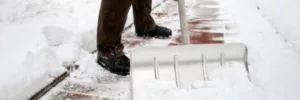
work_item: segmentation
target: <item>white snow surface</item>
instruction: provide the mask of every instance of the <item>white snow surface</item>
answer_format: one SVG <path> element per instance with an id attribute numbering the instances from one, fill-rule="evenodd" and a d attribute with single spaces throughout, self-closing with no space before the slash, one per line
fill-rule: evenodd
<path id="1" fill-rule="evenodd" d="M 0 44 L 1 50 L 0 54 L 1 66 L 0 85 L 1 94 L 0 99 L 7 100 L 18 100 L 26 98 L 30 96 L 39 89 L 44 86 L 55 77 L 61 74 L 65 70 L 63 66 L 65 66 L 85 56 L 89 52 L 95 51 L 96 46 L 95 37 L 98 18 L 99 8 L 102 0 L 84 0 L 80 1 L 70 0 L 0 0 Z M 132 22 L 132 12 L 128 17 L 129 20 L 125 23 L 128 25 Z M 153 1 L 154 5 L 158 4 L 161 0 Z M 24 91 L 28 91 L 28 93 L 24 93 Z M 20 96 L 15 96 L 20 93 Z"/>
<path id="2" fill-rule="evenodd" d="M 222 68 L 215 69 L 214 71 L 209 73 L 209 80 L 205 81 L 201 80 L 197 80 L 192 84 L 190 88 L 177 88 L 174 82 L 152 80 L 148 81 L 142 81 L 136 84 L 135 90 L 137 90 L 135 96 L 135 100 L 260 100 L 258 99 L 267 100 L 274 100 L 274 96 L 264 93 L 261 89 L 256 87 L 255 85 L 251 84 L 247 78 L 247 74 L 245 70 L 243 65 L 239 63 L 232 63 L 226 65 Z"/>
<path id="3" fill-rule="evenodd" d="M 48 45 L 53 46 L 58 46 L 65 43 L 71 38 L 72 38 L 73 34 L 73 33 L 68 30 L 65 30 L 59 27 L 56 27 L 48 26 L 43 28 L 43 32 L 47 41 Z"/>
<path id="4" fill-rule="evenodd" d="M 260 87 L 265 91 L 269 93 L 273 93 L 280 98 L 284 98 L 279 100 L 299 100 L 300 98 L 298 94 L 300 90 L 300 86 L 298 84 L 300 83 L 300 79 L 295 76 L 299 76 L 300 64 L 299 60 L 299 56 L 295 50 L 292 44 L 284 40 L 283 36 L 276 33 L 276 31 L 272 24 L 263 17 L 263 12 L 257 11 L 254 1 L 248 0 L 232 0 L 231 2 L 227 2 L 228 4 L 228 9 L 230 9 L 235 18 L 240 30 L 240 36 L 235 38 L 228 38 L 228 40 L 243 42 L 247 45 L 249 49 L 250 65 L 250 69 L 251 75 L 255 84 Z M 234 4 L 236 6 L 230 6 Z M 273 10 L 279 10 L 278 8 Z"/>
<path id="5" fill-rule="evenodd" d="M 83 70 L 88 76 L 95 75 L 99 78 L 90 78 L 93 79 L 107 79 L 102 77 L 111 76 L 106 72 L 96 72 L 88 66 L 100 67 L 95 65 L 94 58 L 87 52 L 92 52 L 95 48 L 95 37 L 97 21 L 100 4 L 100 0 L 83 0 L 79 1 L 71 0 L 0 0 L 0 45 L 1 49 L 0 56 L 1 64 L 0 77 L 0 91 L 1 89 L 0 100 L 20 100 L 27 97 L 43 86 L 64 71 L 64 67 L 72 62 L 78 61 L 86 66 Z M 143 91 L 139 92 L 141 100 L 198 100 L 202 99 L 217 100 L 300 100 L 300 86 L 299 69 L 300 64 L 297 36 L 297 23 L 291 23 L 300 20 L 292 13 L 281 15 L 275 12 L 284 8 L 286 12 L 291 11 L 297 12 L 294 10 L 289 10 L 289 4 L 297 4 L 290 0 L 287 4 L 277 0 L 271 2 L 271 5 L 264 3 L 268 0 L 262 0 L 259 4 L 263 12 L 257 10 L 254 0 L 223 0 L 224 6 L 230 13 L 236 24 L 239 35 L 234 37 L 225 37 L 226 41 L 233 42 L 241 42 L 246 44 L 249 48 L 250 66 L 250 72 L 253 82 L 253 84 L 243 78 L 239 77 L 240 73 L 238 69 L 232 70 L 237 67 L 241 69 L 240 65 L 233 65 L 232 68 L 218 70 L 210 76 L 217 78 L 214 80 L 208 81 L 205 86 L 203 81 L 196 81 L 192 89 L 178 89 L 174 88 L 174 83 L 154 81 L 143 84 L 148 86 L 141 86 Z M 122 91 L 128 89 L 128 83 L 116 83 Z M 100 93 L 106 96 L 116 96 L 116 94 L 107 93 L 107 90 Z M 132 21 L 131 11 L 129 17 L 126 25 L 129 25 Z M 278 34 L 272 23 L 276 26 L 281 34 L 285 35 L 285 38 Z M 161 45 L 161 41 L 153 41 L 152 45 Z M 195 0 L 187 0 L 187 4 L 195 3 Z M 77 76 L 85 81 L 90 81 L 83 76 Z M 285 15 L 284 20 L 276 20 L 281 16 Z M 291 27 L 286 26 L 286 23 L 292 24 Z M 153 0 L 154 4 L 161 0 Z M 108 89 L 112 92 L 121 92 Z M 54 34 L 59 34 L 59 38 Z M 274 5 L 278 5 L 282 8 L 280 8 Z M 179 27 L 170 25 L 170 27 Z M 263 15 L 267 16 L 266 19 Z M 271 23 L 267 20 L 270 19 Z"/>
<path id="6" fill-rule="evenodd" d="M 299 54 L 300 52 L 300 42 L 299 37 L 300 39 L 300 34 L 295 34 L 300 32 L 300 31 L 296 29 L 300 27 L 298 24 L 300 21 L 299 16 L 300 18 L 299 10 L 296 9 L 300 9 L 299 8 L 297 4 L 300 2 L 296 0 L 288 0 L 284 1 L 278 0 L 255 0 L 255 2 L 257 5 L 258 9 L 260 9 L 263 14 L 269 21 L 273 26 L 277 32 L 279 34 L 283 36 L 285 41 L 287 41 L 292 44 L 293 44 L 293 49 L 294 47 Z M 276 10 L 273 9 L 280 9 L 280 11 Z"/>

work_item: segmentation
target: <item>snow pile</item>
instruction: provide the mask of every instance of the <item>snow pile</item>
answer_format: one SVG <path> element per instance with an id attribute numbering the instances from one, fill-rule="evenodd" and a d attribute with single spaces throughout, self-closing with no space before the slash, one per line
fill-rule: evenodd
<path id="1" fill-rule="evenodd" d="M 37 31 L 28 31 L 35 25 L 18 25 L 12 26 L 13 24 L 4 23 L 0 26 L 10 25 L 11 26 L 1 27 L 1 32 L 5 32 L 5 34 L 1 34 L 1 44 L 2 50 L 1 55 L 2 55 L 1 59 L 2 69 L 8 69 L 0 72 L 4 74 L 0 76 L 2 81 L 0 84 L 0 90 L 6 90 L 0 96 L 1 99 L 8 100 L 18 100 L 26 98 L 32 95 L 43 87 L 47 84 L 52 81 L 53 78 L 58 76 L 62 74 L 66 70 L 64 67 L 71 64 L 84 57 L 88 54 L 88 52 L 75 43 L 75 35 L 69 32 L 65 31 L 65 29 L 54 26 L 46 29 L 46 34 L 41 30 L 39 35 Z M 20 34 L 21 30 L 25 30 L 26 33 Z M 52 43 L 56 46 L 46 44 Z M 9 30 L 11 29 L 20 29 L 18 30 Z M 32 37 L 24 37 L 27 35 Z M 43 40 L 44 36 L 47 40 Z"/>
<path id="2" fill-rule="evenodd" d="M 48 27 L 44 27 L 43 30 L 44 35 L 49 46 L 51 46 L 56 49 L 56 54 L 58 57 L 61 64 L 61 65 L 66 66 L 70 65 L 73 63 L 74 63 L 85 56 L 86 56 L 86 54 L 90 52 L 90 53 L 96 50 L 96 32 L 92 31 L 85 32 L 74 35 L 71 31 L 59 27 L 49 26 Z"/>
<path id="3" fill-rule="evenodd" d="M 48 43 L 48 45 L 53 46 L 58 46 L 62 44 L 67 42 L 67 41 L 75 34 L 71 32 L 71 31 L 63 29 L 64 28 L 49 26 L 48 27 L 44 27 L 43 30 L 43 32 Z"/>
<path id="4" fill-rule="evenodd" d="M 53 78 L 58 76 L 63 72 L 66 70 L 64 68 L 60 66 L 59 62 L 55 54 L 55 51 L 49 48 L 44 48 L 40 50 L 39 50 L 37 54 L 31 52 L 27 52 L 26 59 L 23 64 L 23 67 L 19 69 L 18 68 L 20 76 L 15 76 L 9 81 L 5 81 L 8 83 L 1 84 L 0 90 L 5 90 L 5 92 L 0 94 L 0 98 L 2 99 L 9 100 L 13 99 L 18 100 L 15 98 L 26 98 L 30 95 L 33 95 L 36 91 L 37 90 L 43 87 L 50 82 Z"/>
<path id="5" fill-rule="evenodd" d="M 1 61 L 0 80 L 1 78 L 0 87 L 1 92 L 0 99 L 6 100 L 10 100 L 18 94 L 20 94 L 20 98 L 14 100 L 21 100 L 31 95 L 34 90 L 35 92 L 55 77 L 65 71 L 64 65 L 65 66 L 82 58 L 89 52 L 95 49 L 95 41 L 96 39 L 95 35 L 91 35 L 84 33 L 84 31 L 95 29 L 97 22 L 99 9 L 101 0 L 83 0 L 79 1 L 69 0 L 0 0 L 0 45 L 1 49 L 0 56 Z M 21 95 L 24 91 L 30 91 L 32 92 Z M 37 60 L 39 59 L 49 61 L 49 62 Z M 83 34 L 78 35 L 76 34 L 83 33 Z M 78 41 L 80 42 L 73 42 Z"/>
<path id="6" fill-rule="evenodd" d="M 97 46 L 96 47 L 97 41 L 96 42 L 97 34 L 96 30 L 90 30 L 92 31 L 87 31 L 77 34 L 75 39 L 74 42 L 75 43 L 79 45 L 80 47 L 88 52 L 92 52 L 95 51 Z"/>
<path id="7" fill-rule="evenodd" d="M 216 69 L 210 73 L 210 80 L 206 81 L 201 80 L 197 80 L 192 84 L 190 88 L 176 88 L 175 83 L 176 82 L 158 80 L 160 81 L 151 80 L 147 81 L 139 82 L 134 86 L 135 94 L 135 99 L 138 100 L 257 100 L 261 99 L 266 100 L 274 100 L 275 96 L 268 95 L 263 91 L 250 82 L 247 78 L 247 74 L 243 65 L 238 63 L 232 63 L 222 68 Z"/>
<path id="8" fill-rule="evenodd" d="M 88 53 L 88 52 L 80 48 L 77 44 L 73 43 L 70 42 L 70 43 L 63 44 L 60 46 L 54 49 L 56 49 L 56 54 L 58 57 L 61 65 L 63 66 L 67 66 L 72 64 L 86 56 Z"/>
<path id="9" fill-rule="evenodd" d="M 47 84 L 55 77 L 67 70 L 62 66 L 66 66 L 86 56 L 87 52 L 76 43 L 74 41 L 77 34 L 83 31 L 89 30 L 94 27 L 97 22 L 100 0 L 86 0 L 82 1 L 58 0 L 0 0 L 0 45 L 1 49 L 0 56 L 1 64 L 0 77 L 1 80 L 0 85 L 0 91 L 1 89 L 0 100 L 22 100 L 27 98 Z M 92 16 L 85 16 L 89 14 Z"/>
<path id="10" fill-rule="evenodd" d="M 49 48 L 44 48 L 46 49 L 41 49 L 41 50 L 37 56 L 37 58 L 35 59 L 30 59 L 30 58 L 26 60 L 32 60 L 28 62 L 32 64 L 36 64 L 38 65 L 33 65 L 27 64 L 27 67 L 31 67 L 33 68 L 29 70 L 32 71 L 36 70 L 39 71 L 40 74 L 49 73 L 51 77 L 52 76 L 55 77 L 57 76 L 65 70 L 63 67 L 61 67 L 60 63 L 57 61 L 59 61 L 54 51 Z M 45 69 L 49 69 L 48 70 L 44 70 Z M 35 62 L 30 62 L 33 61 Z M 45 71 L 44 73 L 43 70 Z"/>
<path id="11" fill-rule="evenodd" d="M 95 43 L 96 38 L 93 32 L 88 32 L 93 34 L 78 34 L 74 35 L 72 32 L 59 27 L 56 27 L 51 26 L 47 27 L 44 27 L 43 32 L 47 42 L 51 48 L 55 49 L 55 52 L 59 60 L 61 65 L 66 66 L 70 65 L 83 58 L 90 52 L 96 49 L 96 48 L 93 47 L 97 44 Z"/>
<path id="12" fill-rule="evenodd" d="M 65 92 L 70 93 L 70 94 L 75 93 L 75 95 L 81 95 L 81 94 L 94 97 L 98 99 L 104 99 L 129 100 L 123 98 L 127 98 L 129 94 L 129 77 L 124 77 L 112 74 L 109 72 L 105 70 L 96 63 L 96 55 L 88 54 L 87 56 L 82 59 L 79 60 L 76 64 L 80 65 L 79 69 L 71 73 L 69 77 L 57 86 L 55 87 L 48 93 L 43 97 L 42 96 L 41 100 L 48 100 L 66 98 L 64 94 L 61 94 L 61 92 Z M 71 99 L 79 99 L 76 97 L 68 97 Z"/>
<path id="13" fill-rule="evenodd" d="M 70 65 L 83 58 L 89 53 L 78 46 L 80 45 L 78 45 L 72 41 L 71 37 L 66 37 L 64 41 L 68 41 L 70 42 L 63 43 L 60 39 L 56 39 L 56 37 L 51 37 L 51 36 L 57 35 L 56 34 L 56 32 L 49 32 L 51 33 L 47 33 L 46 37 L 51 38 L 51 42 L 56 43 L 62 42 L 61 43 L 58 47 L 49 46 L 38 50 L 37 53 L 28 52 L 25 59 L 23 67 L 25 67 L 23 69 L 19 69 L 17 70 L 22 70 L 22 73 L 18 73 L 23 76 L 19 76 L 19 80 L 12 81 L 14 85 L 8 85 L 6 90 L 7 90 L 6 94 L 2 96 L 0 96 L 0 98 L 9 98 L 11 99 L 13 97 L 17 100 L 17 99 L 28 98 L 28 96 L 31 96 L 50 82 L 56 77 L 57 77 L 66 71 L 66 66 Z M 58 33 L 61 31 L 53 30 L 49 29 L 49 31 L 57 31 Z M 23 85 L 20 85 L 19 82 L 23 83 Z M 18 89 L 12 89 L 12 87 L 16 88 Z M 17 94 L 19 96 L 14 96 Z M 34 71 L 33 73 L 31 72 Z"/>

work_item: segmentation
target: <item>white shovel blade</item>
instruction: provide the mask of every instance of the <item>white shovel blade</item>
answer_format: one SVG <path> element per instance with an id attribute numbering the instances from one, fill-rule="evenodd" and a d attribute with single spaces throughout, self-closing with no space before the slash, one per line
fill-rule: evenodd
<path id="1" fill-rule="evenodd" d="M 143 47 L 135 49 L 131 53 L 131 67 L 130 71 L 131 79 L 131 87 L 134 93 L 134 86 L 148 81 L 152 81 L 156 79 L 169 81 L 175 83 L 176 81 L 174 67 L 174 56 L 176 55 L 178 59 L 178 67 L 179 79 L 180 87 L 189 87 L 191 83 L 196 80 L 204 80 L 204 76 L 202 58 L 204 54 L 205 60 L 206 71 L 209 72 L 217 67 L 221 67 L 221 63 L 224 62 L 234 61 L 238 62 L 245 63 L 247 56 L 247 49 L 244 44 L 236 43 L 228 43 L 226 44 L 203 44 L 199 45 L 199 44 L 195 45 L 191 44 L 192 45 L 171 46 L 165 47 Z M 156 60 L 157 64 L 157 69 L 155 72 L 155 62 L 154 57 Z"/>
<path id="2" fill-rule="evenodd" d="M 188 63 L 189 62 L 193 62 L 201 60 L 201 56 L 203 53 L 206 57 L 207 62 L 214 62 L 218 61 L 219 62 L 221 57 L 219 56 L 223 53 L 226 61 L 244 60 L 246 56 L 247 52 L 247 48 L 244 44 L 238 43 L 227 43 L 225 44 L 197 44 L 183 45 L 177 46 L 157 47 L 141 47 L 131 51 L 131 62 L 134 64 L 131 67 L 133 70 L 141 68 L 142 66 L 149 65 L 153 65 L 153 57 L 156 57 L 158 61 L 162 64 L 173 64 L 173 59 L 174 55 L 178 56 L 180 62 Z"/>

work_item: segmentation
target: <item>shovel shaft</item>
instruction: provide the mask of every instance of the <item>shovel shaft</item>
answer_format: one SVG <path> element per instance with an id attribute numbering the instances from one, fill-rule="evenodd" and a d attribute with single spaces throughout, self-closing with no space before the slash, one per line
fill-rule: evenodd
<path id="1" fill-rule="evenodd" d="M 182 36 L 184 44 L 190 44 L 190 39 L 188 30 L 187 21 L 186 13 L 185 9 L 184 5 L 185 6 L 184 0 L 179 0 L 178 3 L 179 10 L 180 20 L 181 31 L 183 36 Z"/>

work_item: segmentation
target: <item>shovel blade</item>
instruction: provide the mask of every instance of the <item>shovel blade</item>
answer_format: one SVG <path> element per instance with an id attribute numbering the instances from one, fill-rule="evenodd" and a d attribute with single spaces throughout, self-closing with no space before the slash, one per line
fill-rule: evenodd
<path id="1" fill-rule="evenodd" d="M 156 80 L 163 80 L 172 82 L 176 83 L 177 87 L 188 87 L 196 80 L 204 80 L 208 79 L 207 73 L 208 73 L 214 69 L 221 67 L 224 63 L 231 62 L 239 62 L 244 63 L 247 71 L 248 71 L 247 64 L 247 48 L 244 44 L 238 43 L 227 43 L 225 44 L 194 44 L 177 46 L 159 47 L 141 47 L 131 51 L 131 66 L 130 70 L 132 95 L 134 92 L 134 88 L 138 83 Z"/>

